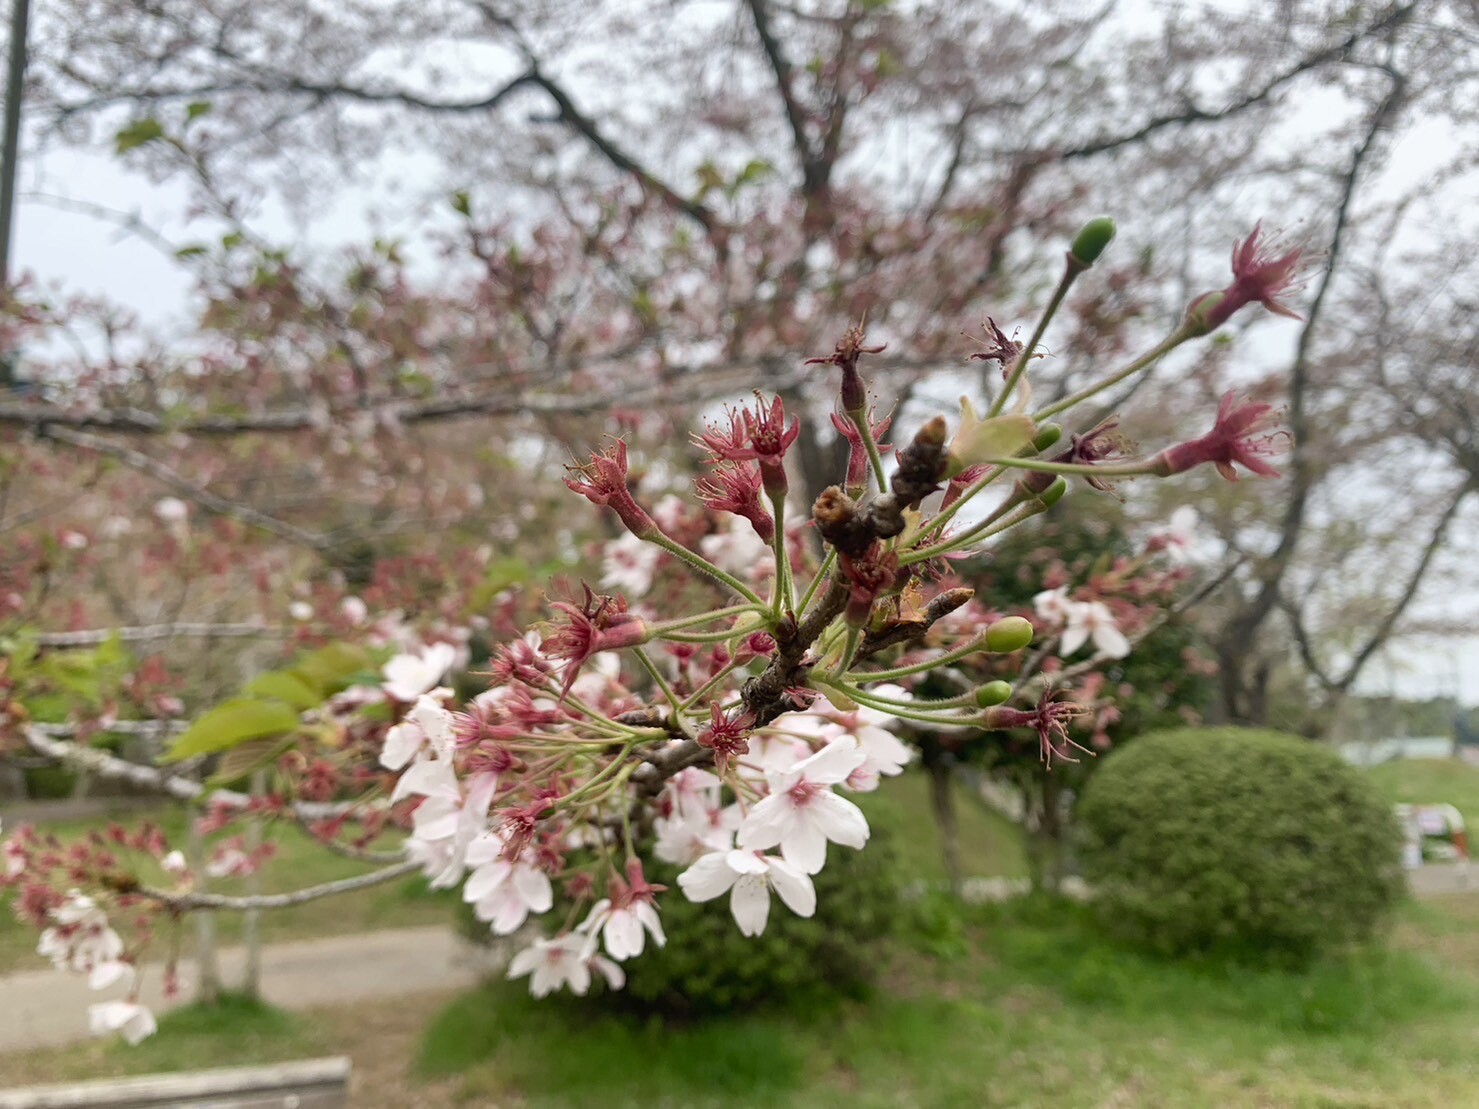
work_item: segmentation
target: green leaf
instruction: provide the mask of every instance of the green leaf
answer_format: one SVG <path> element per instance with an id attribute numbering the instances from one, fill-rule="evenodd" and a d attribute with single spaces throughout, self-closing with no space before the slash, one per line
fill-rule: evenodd
<path id="1" fill-rule="evenodd" d="M 245 688 L 245 692 L 257 698 L 282 701 L 297 710 L 302 711 L 319 705 L 325 700 L 322 690 L 291 671 L 269 671 L 255 677 Z"/>
<path id="2" fill-rule="evenodd" d="M 332 643 L 314 651 L 295 663 L 290 672 L 306 684 L 319 690 L 323 698 L 342 690 L 357 673 L 375 667 L 372 658 L 363 648 L 345 643 Z"/>
<path id="3" fill-rule="evenodd" d="M 233 748 L 224 755 L 216 771 L 206 783 L 208 787 L 216 788 L 223 787 L 246 777 L 258 768 L 269 765 L 293 745 L 292 738 L 270 737 L 245 742 Z"/>
<path id="4" fill-rule="evenodd" d="M 175 257 L 182 260 L 206 254 L 209 248 L 203 244 L 196 243 L 184 246 L 175 251 Z"/>
<path id="5" fill-rule="evenodd" d="M 470 206 L 470 195 L 467 190 L 458 190 L 452 194 L 450 200 L 453 210 L 464 217 L 470 218 L 471 211 Z"/>
<path id="6" fill-rule="evenodd" d="M 158 120 L 146 117 L 129 123 L 120 129 L 115 136 L 116 152 L 121 155 L 164 137 L 165 133 L 163 126 Z"/>
<path id="7" fill-rule="evenodd" d="M 188 104 L 186 108 L 186 115 L 187 121 L 193 121 L 210 113 L 212 109 L 212 104 L 207 101 L 195 101 Z"/>
<path id="8" fill-rule="evenodd" d="M 299 726 L 298 712 L 283 702 L 239 697 L 208 711 L 192 723 L 188 730 L 180 735 L 161 761 L 172 762 L 195 756 L 225 751 L 252 740 L 294 732 Z"/>
<path id="9" fill-rule="evenodd" d="M 483 580 L 473 592 L 470 598 L 470 604 L 473 609 L 479 610 L 488 606 L 499 595 L 513 586 L 527 582 L 531 575 L 530 569 L 526 563 L 519 559 L 510 557 L 495 560 L 488 566 Z"/>

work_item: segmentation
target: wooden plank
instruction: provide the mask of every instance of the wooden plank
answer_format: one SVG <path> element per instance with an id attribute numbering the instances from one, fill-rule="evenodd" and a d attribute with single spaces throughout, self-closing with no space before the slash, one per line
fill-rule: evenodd
<path id="1" fill-rule="evenodd" d="M 0 1090 L 0 1109 L 147 1109 L 151 1107 L 184 1106 L 203 1109 L 340 1109 L 348 1104 L 348 1080 L 352 1062 L 345 1056 L 248 1067 L 222 1068 L 190 1072 Z"/>

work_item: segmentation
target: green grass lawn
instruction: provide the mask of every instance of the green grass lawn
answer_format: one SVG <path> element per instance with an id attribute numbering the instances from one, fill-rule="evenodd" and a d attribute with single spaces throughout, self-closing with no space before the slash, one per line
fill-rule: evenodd
<path id="1" fill-rule="evenodd" d="M 891 833 L 890 840 L 909 879 L 944 888 L 947 878 L 937 829 L 931 814 L 929 781 L 923 773 L 916 771 L 882 781 L 879 791 L 853 798 L 863 805 L 871 822 Z M 956 781 L 954 794 L 963 877 L 1023 876 L 1028 873 L 1019 829 L 970 793 L 964 782 Z"/>
<path id="2" fill-rule="evenodd" d="M 947 957 L 899 946 L 872 997 L 796 1012 L 783 1009 L 680 1023 L 615 1015 L 591 1000 L 529 998 L 522 982 L 496 983 L 457 998 L 434 1015 L 424 1006 L 351 1007 L 291 1017 L 233 1000 L 222 1010 L 185 1009 L 163 1019 L 159 1036 L 136 1050 L 114 1041 L 6 1057 L 6 1073 L 48 1081 L 313 1056 L 351 1049 L 357 1069 L 378 1066 L 374 1088 L 356 1105 L 404 1105 L 433 1090 L 435 1104 L 562 1106 L 1065 1106 L 1347 1106 L 1440 1107 L 1479 1104 L 1479 948 L 1463 939 L 1479 918 L 1479 894 L 1408 907 L 1390 946 L 1359 951 L 1299 971 L 1153 959 L 1104 940 L 1084 908 L 1042 901 L 960 910 L 965 945 Z M 367 1042 L 362 1028 L 377 1019 L 384 1026 Z M 384 1061 L 392 1045 L 399 1053 L 393 1067 Z"/>
<path id="3" fill-rule="evenodd" d="M 1458 759 L 1397 759 L 1368 769 L 1365 773 L 1387 799 L 1394 803 L 1446 803 L 1454 805 L 1465 817 L 1467 822 L 1479 822 L 1479 768 Z"/>
<path id="4" fill-rule="evenodd" d="M 1165 961 L 1141 955 L 1100 938 L 1086 909 L 1058 904 L 1025 902 L 965 912 L 969 949 L 952 959 L 900 951 L 875 997 L 810 1013 L 769 1012 L 673 1026 L 602 1014 L 597 1006 L 565 1000 L 535 1003 L 515 984 L 497 983 L 456 1000 L 427 1030 L 415 1073 L 434 1080 L 458 1075 L 457 1097 L 468 1105 L 511 1100 L 542 1106 L 827 1106 L 1127 1105 L 1140 1106 L 1446 1106 L 1479 1103 L 1479 989 L 1472 978 L 1439 965 L 1426 950 L 1455 926 L 1441 908 L 1426 908 L 1406 921 L 1394 948 L 1362 951 L 1299 971 Z"/>

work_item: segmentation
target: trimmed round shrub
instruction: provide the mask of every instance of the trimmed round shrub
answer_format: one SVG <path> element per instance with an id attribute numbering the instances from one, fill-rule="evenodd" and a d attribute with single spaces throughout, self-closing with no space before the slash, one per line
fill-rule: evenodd
<path id="1" fill-rule="evenodd" d="M 1201 728 L 1149 733 L 1110 756 L 1089 783 L 1076 808 L 1080 859 L 1105 928 L 1127 940 L 1168 955 L 1219 951 L 1258 958 L 1304 958 L 1341 943 L 1369 938 L 1382 924 L 1404 888 L 1399 865 L 1400 835 L 1392 812 L 1357 771 L 1328 749 L 1282 733 L 1238 728 Z"/>

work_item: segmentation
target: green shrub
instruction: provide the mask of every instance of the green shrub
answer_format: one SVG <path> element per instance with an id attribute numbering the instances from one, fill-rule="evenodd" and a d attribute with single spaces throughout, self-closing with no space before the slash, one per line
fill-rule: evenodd
<path id="1" fill-rule="evenodd" d="M 1268 731 L 1207 727 L 1149 734 L 1110 756 L 1090 782 L 1077 807 L 1080 858 L 1104 927 L 1133 942 L 1166 954 L 1218 951 L 1259 958 L 1304 958 L 1348 941 L 1366 939 L 1381 925 L 1400 895 L 1399 834 L 1392 812 L 1360 774 L 1327 749 L 1298 738 Z"/>
<path id="2" fill-rule="evenodd" d="M 623 964 L 628 980 L 625 990 L 612 993 L 599 991 L 608 1005 L 685 1017 L 739 1011 L 772 1001 L 784 1005 L 863 993 L 872 983 L 903 911 L 901 870 L 886 831 L 875 827 L 866 849 L 859 852 L 831 844 L 825 869 L 814 877 L 818 905 L 813 918 L 798 918 L 773 894 L 765 934 L 754 938 L 743 937 L 731 916 L 728 893 L 708 903 L 690 903 L 676 885 L 679 869 L 648 861 L 645 868 L 649 880 L 670 888 L 660 899 L 660 913 L 669 944 L 660 950 L 649 944 L 644 954 Z M 469 906 L 460 904 L 455 915 L 461 933 L 477 943 L 489 941 L 488 925 L 477 921 Z"/>

